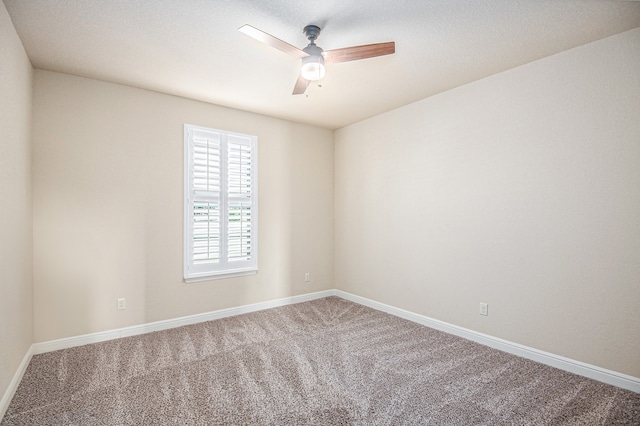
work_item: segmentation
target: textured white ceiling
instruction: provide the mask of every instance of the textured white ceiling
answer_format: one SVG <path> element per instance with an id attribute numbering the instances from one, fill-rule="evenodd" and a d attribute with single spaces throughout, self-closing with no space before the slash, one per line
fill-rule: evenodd
<path id="1" fill-rule="evenodd" d="M 34 67 L 144 88 L 334 129 L 543 57 L 640 26 L 640 2 L 605 0 L 253 0 L 3 0 Z M 244 24 L 249 24 L 301 48 L 307 44 L 301 29 L 312 22 L 323 28 L 317 43 L 326 50 L 376 42 L 396 41 L 396 54 L 367 60 L 329 65 L 321 87 L 310 86 L 307 97 L 290 95 L 300 69 L 298 61 L 237 31 Z"/>

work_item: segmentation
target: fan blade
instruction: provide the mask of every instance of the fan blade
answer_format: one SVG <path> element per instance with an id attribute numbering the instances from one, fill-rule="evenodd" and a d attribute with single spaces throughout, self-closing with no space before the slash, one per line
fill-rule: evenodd
<path id="1" fill-rule="evenodd" d="M 391 54 L 395 53 L 395 42 L 386 42 L 384 43 L 379 43 L 336 49 L 324 52 L 325 58 L 325 63 L 336 63 L 363 59 Z"/>
<path id="2" fill-rule="evenodd" d="M 302 75 L 300 75 L 297 80 L 295 86 L 294 85 L 293 95 L 304 94 L 310 82 L 302 77 Z"/>
<path id="3" fill-rule="evenodd" d="M 291 45 L 271 35 L 249 25 L 244 25 L 238 29 L 243 33 L 265 44 L 297 58 L 308 56 L 308 54 L 294 46 Z"/>

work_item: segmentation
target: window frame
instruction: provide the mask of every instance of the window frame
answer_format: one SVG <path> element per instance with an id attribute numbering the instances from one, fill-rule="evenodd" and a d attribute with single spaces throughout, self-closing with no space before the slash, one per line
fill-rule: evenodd
<path id="1" fill-rule="evenodd" d="M 257 136 L 221 130 L 188 124 L 184 124 L 184 190 L 183 199 L 184 213 L 183 220 L 184 224 L 183 237 L 183 278 L 186 283 L 214 280 L 255 274 L 258 270 L 258 157 Z M 194 220 L 194 203 L 204 203 L 202 196 L 196 195 L 195 182 L 194 151 L 195 141 L 194 137 L 195 133 L 216 135 L 219 139 L 220 187 L 217 200 L 218 211 L 220 255 L 220 261 L 209 265 L 197 264 L 193 262 Z M 237 198 L 232 195 L 228 184 L 229 174 L 229 167 L 228 156 L 230 143 L 234 145 L 250 146 L 251 163 L 250 168 L 250 195 L 244 199 L 248 200 L 250 208 L 250 260 L 229 260 L 228 239 L 223 242 L 223 237 L 228 236 L 229 224 L 229 200 L 233 204 L 238 202 Z"/>

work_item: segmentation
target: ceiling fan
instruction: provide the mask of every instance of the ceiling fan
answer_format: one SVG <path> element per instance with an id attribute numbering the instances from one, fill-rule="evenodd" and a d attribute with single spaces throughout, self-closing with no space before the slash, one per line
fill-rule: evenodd
<path id="1" fill-rule="evenodd" d="M 245 34 L 301 60 L 302 64 L 301 73 L 294 87 L 293 95 L 303 94 L 311 81 L 317 81 L 323 78 L 325 74 L 325 64 L 344 62 L 363 59 L 395 53 L 395 42 L 369 44 L 325 51 L 314 43 L 320 34 L 321 28 L 315 25 L 307 25 L 302 31 L 310 42 L 305 48 L 300 49 L 256 28 L 249 25 L 244 25 L 238 29 Z"/>

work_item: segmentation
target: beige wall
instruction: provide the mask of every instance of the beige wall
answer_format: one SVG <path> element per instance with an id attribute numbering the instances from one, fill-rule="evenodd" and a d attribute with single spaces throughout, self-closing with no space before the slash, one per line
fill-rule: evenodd
<path id="1" fill-rule="evenodd" d="M 336 288 L 497 337 L 634 376 L 640 376 L 640 28 L 513 69 L 338 130 L 335 139 L 335 272 Z M 489 317 L 478 315 L 479 302 L 489 303 Z"/>
<path id="2" fill-rule="evenodd" d="M 39 342 L 156 321 L 333 288 L 333 132 L 327 130 L 158 93 L 51 72 L 36 70 L 34 78 L 33 185 L 35 342 Z M 182 283 L 183 211 L 183 123 L 257 135 L 259 147 L 259 273 L 251 276 L 191 284 Z M 116 298 L 126 297 L 127 309 L 116 311 Z M 304 283 L 304 272 L 311 272 L 312 283 Z"/>
<path id="3" fill-rule="evenodd" d="M 3 3 L 0 1 L 0 398 L 4 393 L 32 342 L 32 261 L 31 186 L 31 139 L 32 68 Z"/>

